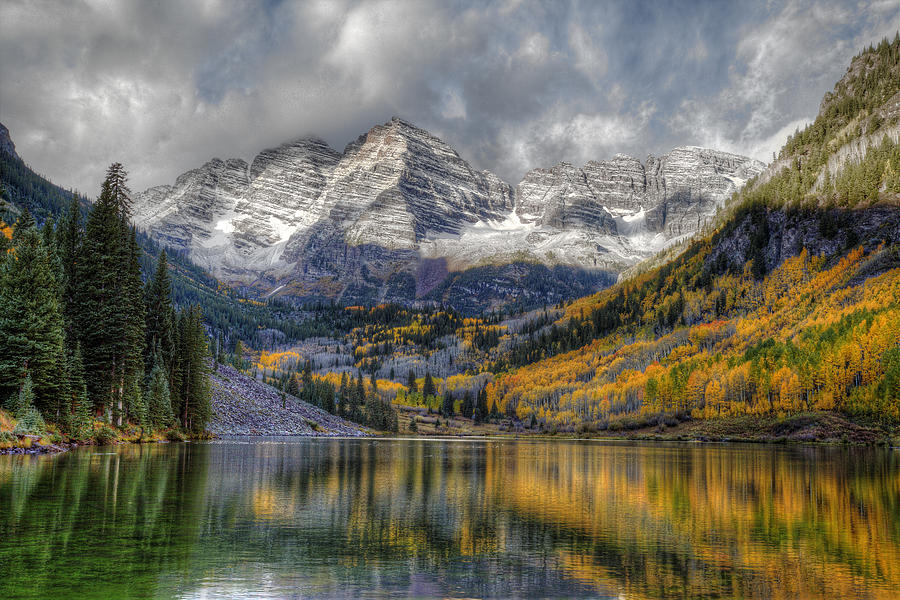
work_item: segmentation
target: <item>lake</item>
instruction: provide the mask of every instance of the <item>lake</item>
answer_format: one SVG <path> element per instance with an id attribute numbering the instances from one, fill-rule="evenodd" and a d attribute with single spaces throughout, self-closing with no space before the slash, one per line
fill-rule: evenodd
<path id="1" fill-rule="evenodd" d="M 900 598 L 900 452 L 881 448 L 563 441 L 271 438 L 80 449 L 56 456 L 0 456 L 0 598 L 462 597 L 759 598 Z"/>

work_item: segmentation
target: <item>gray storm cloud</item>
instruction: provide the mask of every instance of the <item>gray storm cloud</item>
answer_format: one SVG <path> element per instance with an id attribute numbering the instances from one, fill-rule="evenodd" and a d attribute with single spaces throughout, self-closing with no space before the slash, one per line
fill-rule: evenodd
<path id="1" fill-rule="evenodd" d="M 822 94 L 831 88 L 858 50 L 900 29 L 900 0 L 863 2 L 669 3 L 388 1 L 358 2 L 149 2 L 7 0 L 0 5 L 0 120 L 9 127 L 22 158 L 58 183 L 95 195 L 107 163 L 120 160 L 130 169 L 134 190 L 172 181 L 176 175 L 215 156 L 252 158 L 259 150 L 305 134 L 317 134 L 338 149 L 372 126 L 397 114 L 441 136 L 476 167 L 491 170 L 515 184 L 527 169 L 567 161 L 579 164 L 623 151 L 641 156 L 684 144 L 707 145 L 768 160 L 792 130 L 814 117 Z"/>

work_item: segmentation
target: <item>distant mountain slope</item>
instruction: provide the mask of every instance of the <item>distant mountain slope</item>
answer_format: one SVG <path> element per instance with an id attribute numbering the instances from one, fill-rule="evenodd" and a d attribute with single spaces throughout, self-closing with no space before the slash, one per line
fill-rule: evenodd
<path id="1" fill-rule="evenodd" d="M 572 303 L 559 323 L 515 348 L 492 366 L 500 374 L 489 389 L 491 400 L 504 412 L 549 427 L 628 428 L 692 417 L 708 418 L 739 414 L 788 414 L 811 410 L 833 410 L 896 423 L 900 420 L 900 178 L 900 145 L 896 134 L 900 93 L 900 36 L 861 53 L 824 101 L 816 121 L 788 141 L 775 163 L 742 190 L 710 235 L 693 241 L 679 256 L 600 293 Z"/>
<path id="2" fill-rule="evenodd" d="M 684 239 L 712 218 L 727 198 L 764 167 L 761 163 L 740 156 L 696 147 L 678 148 L 659 158 L 649 156 L 645 164 L 624 155 L 578 168 L 565 164 L 529 172 L 515 189 L 489 172 L 474 171 L 445 141 L 398 118 L 373 128 L 338 154 L 318 139 L 304 139 L 262 152 L 250 165 L 240 159 L 214 160 L 177 178 L 175 185 L 155 187 L 135 196 L 135 223 L 163 245 L 185 252 L 191 259 L 230 283 L 293 297 L 338 299 L 346 303 L 427 300 L 452 303 L 461 294 L 457 275 L 475 267 L 515 265 L 528 275 L 516 281 L 519 287 L 540 276 L 546 282 L 538 294 L 526 287 L 522 290 L 539 302 L 554 301 L 607 285 L 619 272 L 679 239 Z M 481 294 L 467 297 L 467 304 L 483 308 L 515 301 L 515 289 L 480 281 Z M 467 280 L 478 279 L 478 271 L 462 276 Z M 551 268 L 567 267 L 562 276 Z M 586 287 L 572 287 L 571 279 Z"/>

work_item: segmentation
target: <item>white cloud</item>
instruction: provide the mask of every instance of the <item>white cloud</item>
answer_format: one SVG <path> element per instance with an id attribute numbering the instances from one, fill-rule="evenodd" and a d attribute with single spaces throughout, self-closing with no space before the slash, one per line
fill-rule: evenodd
<path id="1" fill-rule="evenodd" d="M 797 127 L 803 127 L 814 119 L 822 95 L 833 87 L 862 45 L 875 41 L 900 27 L 900 2 L 892 1 L 894 11 L 892 17 L 883 21 L 883 15 L 875 16 L 874 7 L 864 2 L 854 7 L 839 3 L 818 3 L 792 0 L 772 17 L 749 29 L 738 44 L 727 82 L 716 97 L 693 97 L 684 99 L 672 119 L 673 129 L 690 138 L 691 142 L 737 152 L 768 161 Z M 855 29 L 857 35 L 841 36 L 835 34 Z"/>
<path id="2" fill-rule="evenodd" d="M 288 0 L 270 5 L 212 0 L 189 2 L 6 0 L 0 4 L 0 120 L 9 127 L 22 158 L 57 182 L 95 195 L 107 164 L 118 159 L 130 169 L 134 189 L 173 181 L 178 174 L 215 156 L 251 158 L 262 148 L 315 132 L 337 148 L 396 113 L 442 136 L 478 169 L 488 168 L 514 183 L 528 168 L 567 160 L 578 164 L 622 151 L 641 156 L 691 142 L 767 157 L 797 124 L 814 116 L 820 100 L 860 48 L 900 29 L 900 0 L 859 4 L 790 2 L 765 9 L 719 3 L 683 7 L 550 3 L 521 0 L 500 3 L 417 1 Z"/>

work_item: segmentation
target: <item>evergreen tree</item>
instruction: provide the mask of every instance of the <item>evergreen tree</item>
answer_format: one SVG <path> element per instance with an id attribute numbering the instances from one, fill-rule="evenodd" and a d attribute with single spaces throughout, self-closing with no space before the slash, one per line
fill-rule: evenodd
<path id="1" fill-rule="evenodd" d="M 434 397 L 436 394 L 436 390 L 430 371 L 426 371 L 426 374 L 423 382 L 422 393 L 426 400 L 430 397 Z"/>
<path id="2" fill-rule="evenodd" d="M 473 418 L 476 423 L 481 423 L 485 421 L 488 415 L 487 400 L 487 394 L 485 388 L 481 388 L 477 394 Z"/>
<path id="3" fill-rule="evenodd" d="M 312 369 L 311 362 L 307 360 L 303 369 L 302 378 L 303 393 L 307 394 L 311 394 L 313 392 L 312 379 Z M 312 402 L 312 399 L 308 399 L 307 402 Z"/>
<path id="4" fill-rule="evenodd" d="M 414 371 L 411 368 L 408 373 L 407 382 L 407 387 L 410 394 L 414 394 L 418 392 L 416 379 Z"/>
<path id="5" fill-rule="evenodd" d="M 33 388 L 33 383 L 30 375 L 27 375 L 16 398 L 14 409 L 14 415 L 18 418 L 22 418 L 26 413 L 34 404 L 35 396 Z"/>
<path id="6" fill-rule="evenodd" d="M 295 397 L 300 397 L 301 390 L 300 379 L 296 373 L 292 373 L 288 381 L 287 388 L 287 393 Z"/>
<path id="7" fill-rule="evenodd" d="M 144 351 L 146 344 L 146 314 L 140 265 L 140 249 L 137 243 L 135 230 L 124 224 L 124 228 L 128 250 L 128 262 L 124 288 L 126 308 L 124 356 L 125 366 L 125 401 L 127 417 L 133 416 L 137 422 L 143 425 L 147 423 L 147 406 L 142 391 L 142 383 L 146 377 Z"/>
<path id="8" fill-rule="evenodd" d="M 149 412 L 148 400 L 143 392 L 142 387 L 136 378 L 129 378 L 125 392 L 127 411 L 130 420 L 141 427 L 142 431 L 142 436 L 145 429 L 152 429 Z"/>
<path id="9" fill-rule="evenodd" d="M 69 392 L 71 400 L 71 405 L 67 410 L 69 432 L 77 439 L 83 439 L 90 436 L 88 432 L 91 424 L 91 407 L 85 382 L 83 365 L 80 347 L 76 342 L 74 350 L 70 353 L 67 371 Z"/>
<path id="10" fill-rule="evenodd" d="M 348 395 L 348 389 L 349 385 L 347 372 L 343 371 L 341 377 L 338 397 L 337 414 L 342 417 L 346 417 L 346 403 Z"/>
<path id="11" fill-rule="evenodd" d="M 446 418 L 452 417 L 454 413 L 454 400 L 451 393 L 448 389 L 444 394 L 441 409 L 441 414 Z"/>
<path id="12" fill-rule="evenodd" d="M 12 241 L 14 245 L 17 245 L 21 240 L 22 235 L 29 230 L 36 228 L 36 222 L 28 209 L 26 208 L 17 220 L 14 228 L 13 229 Z"/>
<path id="13" fill-rule="evenodd" d="M 83 231 L 82 216 L 81 209 L 77 197 L 73 196 L 69 211 L 57 229 L 57 246 L 63 271 L 63 280 L 66 297 L 74 295 L 74 286 L 76 275 L 76 270 Z"/>
<path id="14" fill-rule="evenodd" d="M 45 424 L 40 412 L 35 407 L 33 403 L 35 397 L 33 392 L 32 383 L 30 377 L 26 377 L 19 395 L 19 398 L 17 403 L 18 407 L 16 414 L 18 421 L 14 433 L 25 434 L 33 434 L 40 435 L 44 433 L 45 429 Z"/>
<path id="15" fill-rule="evenodd" d="M 239 370 L 243 370 L 243 352 L 244 352 L 242 343 L 240 339 L 236 339 L 233 362 L 234 367 Z"/>
<path id="16" fill-rule="evenodd" d="M 143 349 L 143 336 L 137 339 L 143 317 L 143 304 L 137 291 L 140 285 L 140 274 L 134 233 L 128 226 L 131 203 L 124 168 L 116 162 L 108 169 L 99 198 L 89 215 L 82 241 L 80 256 L 85 257 L 76 263 L 73 318 L 81 345 L 89 394 L 95 409 L 121 421 L 125 415 L 126 389 L 136 389 L 136 372 Z"/>
<path id="17" fill-rule="evenodd" d="M 166 371 L 167 380 L 171 380 L 174 367 L 174 311 L 172 301 L 171 279 L 169 272 L 166 251 L 161 250 L 154 273 L 145 290 L 146 316 L 146 329 L 147 367 L 152 369 L 154 360 L 150 353 L 159 352 L 161 361 Z"/>
<path id="18" fill-rule="evenodd" d="M 63 323 L 57 293 L 56 277 L 43 241 L 26 212 L 14 234 L 15 247 L 12 255 L 4 259 L 0 268 L 0 395 L 7 395 L 19 389 L 25 376 L 29 375 L 34 385 L 35 405 L 40 411 L 54 412 L 64 399 L 60 374 L 64 369 L 63 336 Z"/>
<path id="19" fill-rule="evenodd" d="M 205 360 L 207 353 L 207 340 L 202 321 L 202 315 L 199 307 L 193 306 L 179 312 L 176 337 L 176 372 L 178 385 L 173 396 L 173 406 L 183 428 L 189 431 L 198 432 L 203 430 L 211 414 L 209 385 Z"/>
<path id="20" fill-rule="evenodd" d="M 62 264 L 57 243 L 56 228 L 52 215 L 45 222 L 41 230 L 43 244 L 47 254 L 50 268 L 54 275 L 52 284 L 62 311 L 64 287 L 63 289 L 64 277 Z"/>
<path id="21" fill-rule="evenodd" d="M 349 418 L 354 421 L 361 421 L 361 406 L 365 400 L 365 392 L 362 374 L 359 370 L 354 388 L 350 391 L 349 414 Z"/>
<path id="22" fill-rule="evenodd" d="M 384 423 L 383 404 L 372 390 L 369 390 L 365 397 L 366 424 L 371 427 L 382 430 L 384 429 Z"/>
<path id="23" fill-rule="evenodd" d="M 462 416 L 471 418 L 473 416 L 474 406 L 472 399 L 471 393 L 467 390 L 464 395 L 463 400 L 461 406 L 461 412 Z"/>
<path id="24" fill-rule="evenodd" d="M 224 332 L 220 330 L 219 334 L 218 353 L 218 363 L 226 363 L 226 343 L 225 336 Z"/>
<path id="25" fill-rule="evenodd" d="M 154 353 L 152 366 L 148 380 L 146 397 L 147 397 L 149 424 L 154 429 L 160 429 L 171 425 L 173 419 L 171 395 L 165 367 L 159 351 Z"/>

